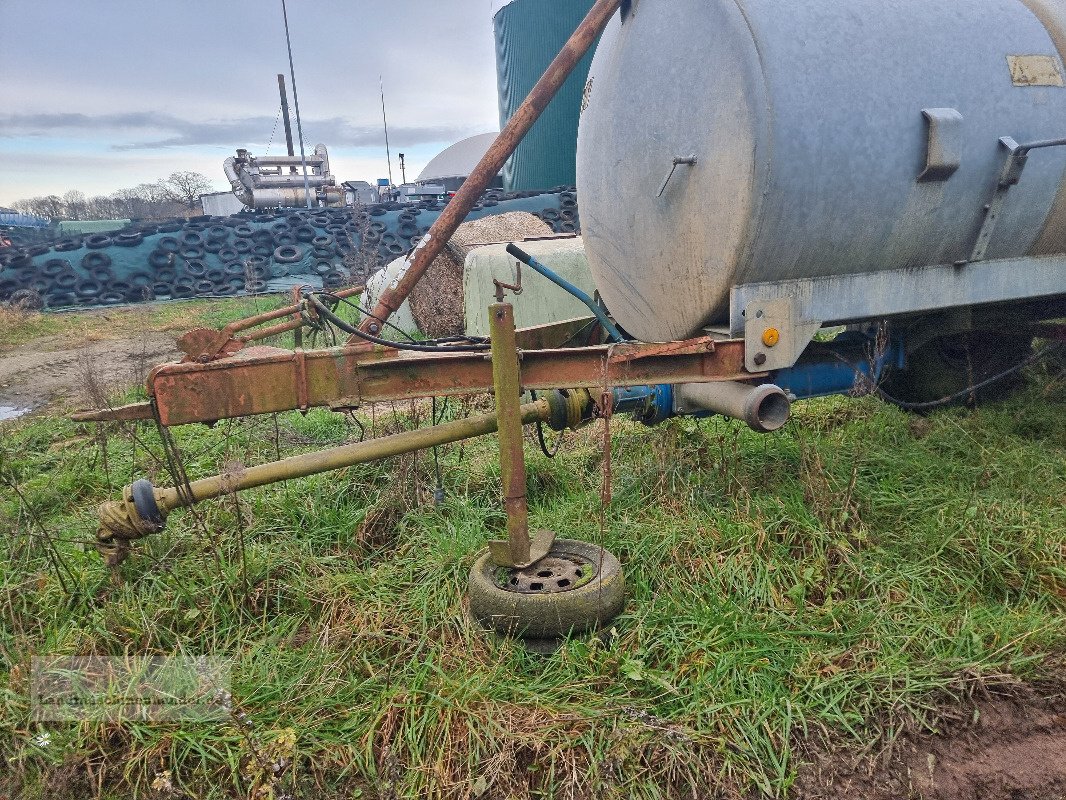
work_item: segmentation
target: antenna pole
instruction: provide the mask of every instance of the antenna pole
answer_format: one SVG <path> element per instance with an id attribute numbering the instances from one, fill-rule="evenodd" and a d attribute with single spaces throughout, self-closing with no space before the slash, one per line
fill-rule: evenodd
<path id="1" fill-rule="evenodd" d="M 382 109 L 388 167 L 388 175 L 390 187 L 390 193 L 393 183 L 393 179 L 391 165 L 391 152 L 390 152 L 385 104 L 385 100 L 383 88 L 383 79 L 379 75 L 379 83 L 381 90 Z"/>
<path id="2" fill-rule="evenodd" d="M 307 165 L 300 113 L 299 109 L 297 89 L 295 77 L 289 28 L 287 16 L 286 0 L 281 0 L 290 70 L 290 76 L 292 84 L 294 105 L 298 134 L 307 208 L 312 208 L 312 204 Z"/>

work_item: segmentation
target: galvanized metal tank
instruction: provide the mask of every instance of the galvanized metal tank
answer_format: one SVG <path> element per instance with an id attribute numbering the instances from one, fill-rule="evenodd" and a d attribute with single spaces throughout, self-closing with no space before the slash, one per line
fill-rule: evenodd
<path id="1" fill-rule="evenodd" d="M 593 0 L 495 0 L 493 22 L 496 44 L 497 77 L 501 129 L 516 111 L 593 5 Z M 578 118 L 581 95 L 592 57 L 591 52 L 578 65 L 503 168 L 504 186 L 508 191 L 543 190 L 560 186 L 572 186 L 575 181 L 575 159 Z"/>
<path id="2" fill-rule="evenodd" d="M 586 85 L 578 145 L 577 172 L 585 247 L 598 289 L 610 310 L 630 333 L 647 341 L 687 337 L 726 315 L 730 288 L 740 284 L 955 263 L 970 255 L 1006 156 L 1000 137 L 1025 142 L 1066 136 L 1066 0 L 759 0 L 634 0 L 612 23 L 600 44 Z M 987 258 L 1066 252 L 1066 147 L 1033 150 L 1021 180 L 1006 199 Z"/>

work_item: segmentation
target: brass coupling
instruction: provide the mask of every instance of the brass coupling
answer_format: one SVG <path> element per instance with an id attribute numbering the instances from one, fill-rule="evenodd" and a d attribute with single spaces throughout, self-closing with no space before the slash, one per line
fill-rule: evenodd
<path id="1" fill-rule="evenodd" d="M 131 542 L 162 530 L 165 525 L 166 511 L 158 504 L 154 489 L 148 480 L 140 480 L 123 489 L 123 500 L 105 502 L 98 509 L 100 523 L 97 533 L 96 548 L 109 567 L 117 566 L 129 556 Z"/>

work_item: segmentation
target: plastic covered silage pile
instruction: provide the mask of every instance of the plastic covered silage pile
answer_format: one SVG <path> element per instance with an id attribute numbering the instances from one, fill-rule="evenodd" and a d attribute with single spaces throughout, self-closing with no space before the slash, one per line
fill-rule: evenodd
<path id="1" fill-rule="evenodd" d="M 363 281 L 370 273 L 412 248 L 442 212 L 445 202 L 428 200 L 417 204 L 389 203 L 340 209 L 289 209 L 133 225 L 116 232 L 63 238 L 50 244 L 8 247 L 0 250 L 0 301 L 40 303 L 45 308 L 116 305 L 143 301 L 225 296 L 283 290 L 299 283 L 332 288 Z M 559 231 L 577 231 L 579 224 L 576 194 L 568 188 L 547 192 L 504 193 L 498 190 L 488 190 L 467 218 L 472 219 L 513 211 L 531 212 Z"/>

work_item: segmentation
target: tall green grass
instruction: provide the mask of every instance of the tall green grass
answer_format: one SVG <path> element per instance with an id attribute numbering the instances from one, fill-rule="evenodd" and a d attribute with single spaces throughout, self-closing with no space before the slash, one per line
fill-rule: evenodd
<path id="1" fill-rule="evenodd" d="M 947 410 L 923 419 L 864 398 L 804 403 L 783 433 L 761 437 L 732 422 L 676 420 L 651 430 L 617 417 L 611 421 L 610 504 L 603 506 L 603 423 L 568 435 L 559 457 L 551 462 L 527 446 L 532 525 L 601 543 L 621 557 L 630 593 L 625 613 L 600 638 L 574 639 L 548 657 L 476 630 L 464 614 L 464 586 L 475 552 L 503 528 L 493 439 L 441 449 L 444 504 L 430 502 L 436 478 L 429 453 L 251 491 L 172 515 L 165 532 L 142 542 L 119 572 L 111 575 L 87 542 L 94 528 L 94 507 L 136 476 L 169 483 L 153 428 L 92 430 L 57 418 L 37 418 L 0 429 L 0 523 L 6 534 L 0 560 L 0 652 L 7 685 L 0 720 L 6 791 L 15 796 L 328 797 L 703 797 L 757 792 L 785 796 L 807 746 L 825 739 L 863 747 L 907 724 L 934 724 L 939 705 L 985 682 L 1030 677 L 1066 645 L 1066 411 L 1062 375 L 1044 373 L 1011 401 L 973 411 Z M 27 722 L 26 671 L 34 654 L 204 653 L 233 659 L 233 696 L 247 723 L 184 726 L 38 725 Z M 359 426 L 341 416 L 317 412 L 175 430 L 190 477 L 358 438 Z M 398 404 L 358 415 L 371 434 L 429 421 L 425 404 Z M 449 414 L 466 414 L 471 406 L 453 402 Z"/>

